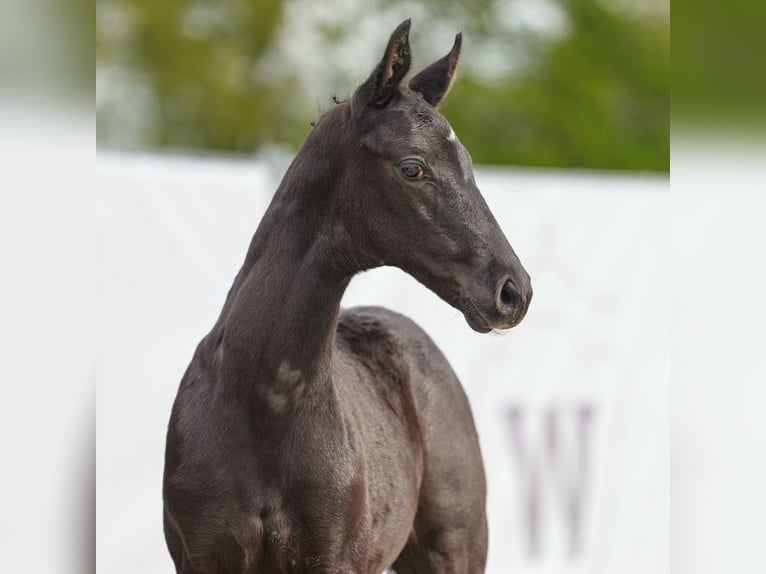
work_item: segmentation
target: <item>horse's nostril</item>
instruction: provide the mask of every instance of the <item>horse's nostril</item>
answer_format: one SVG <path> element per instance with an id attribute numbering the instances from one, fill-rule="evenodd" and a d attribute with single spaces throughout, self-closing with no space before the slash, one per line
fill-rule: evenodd
<path id="1" fill-rule="evenodd" d="M 500 291 L 499 298 L 503 306 L 508 307 L 515 307 L 520 301 L 520 295 L 513 284 L 511 280 L 506 280 L 503 284 Z"/>
<path id="2" fill-rule="evenodd" d="M 506 282 L 503 286 L 501 290 L 501 302 L 506 305 L 511 305 L 513 298 L 513 296 L 510 290 L 511 288 L 509 282 Z"/>

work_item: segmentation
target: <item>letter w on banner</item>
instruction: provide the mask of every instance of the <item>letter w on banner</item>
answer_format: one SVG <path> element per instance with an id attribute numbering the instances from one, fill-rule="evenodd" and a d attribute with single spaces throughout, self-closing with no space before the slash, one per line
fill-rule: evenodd
<path id="1" fill-rule="evenodd" d="M 594 409 L 590 403 L 567 407 L 548 406 L 541 412 L 532 412 L 519 406 L 512 407 L 508 413 L 519 488 L 520 525 L 524 536 L 529 557 L 538 558 L 553 545 L 550 541 L 560 539 L 568 559 L 573 560 L 583 555 L 583 547 L 586 506 L 589 500 L 592 429 Z"/>

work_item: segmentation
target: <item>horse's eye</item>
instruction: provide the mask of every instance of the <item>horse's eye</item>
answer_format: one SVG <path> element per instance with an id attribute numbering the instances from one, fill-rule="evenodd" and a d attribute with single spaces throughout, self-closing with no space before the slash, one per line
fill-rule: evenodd
<path id="1" fill-rule="evenodd" d="M 410 179 L 418 179 L 423 177 L 424 173 L 423 169 L 421 165 L 415 162 L 408 162 L 403 164 L 400 168 L 402 174 L 406 177 Z"/>

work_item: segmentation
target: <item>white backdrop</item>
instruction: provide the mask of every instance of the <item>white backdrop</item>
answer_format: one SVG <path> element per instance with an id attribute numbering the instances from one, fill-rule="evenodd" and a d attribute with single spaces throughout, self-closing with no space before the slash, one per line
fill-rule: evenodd
<path id="1" fill-rule="evenodd" d="M 490 547 L 488 573 L 657 573 L 669 572 L 669 402 L 667 259 L 669 197 L 666 178 L 588 173 L 477 169 L 477 183 L 533 280 L 535 296 L 526 320 L 516 329 L 504 335 L 479 335 L 470 330 L 460 314 L 399 270 L 381 268 L 353 279 L 343 305 L 379 304 L 410 315 L 435 338 L 466 387 L 477 421 L 489 482 Z M 161 481 L 165 428 L 176 389 L 197 342 L 212 325 L 280 175 L 264 164 L 222 160 L 101 154 L 98 159 L 99 309 L 97 388 L 97 567 L 108 574 L 172 573 L 161 529 Z M 537 505 L 536 523 L 528 513 Z"/>

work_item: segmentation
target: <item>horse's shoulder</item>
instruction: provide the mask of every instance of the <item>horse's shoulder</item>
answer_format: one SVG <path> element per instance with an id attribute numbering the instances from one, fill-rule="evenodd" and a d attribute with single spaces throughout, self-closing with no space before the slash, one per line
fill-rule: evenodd
<path id="1" fill-rule="evenodd" d="M 338 336 L 354 352 L 358 354 L 383 356 L 393 354 L 410 367 L 429 371 L 447 364 L 446 359 L 431 338 L 415 321 L 404 315 L 386 308 L 377 306 L 365 306 L 347 309 L 342 312 L 338 325 Z"/>
<path id="2" fill-rule="evenodd" d="M 407 318 L 382 307 L 356 307 L 342 311 L 337 327 L 337 332 L 339 344 L 354 355 L 366 362 L 372 362 L 382 367 L 381 363 L 389 363 L 401 357 L 401 350 L 397 342 L 396 332 L 400 323 Z"/>
<path id="3" fill-rule="evenodd" d="M 343 310 L 338 323 L 338 335 L 345 340 L 365 339 L 365 343 L 378 344 L 383 341 L 396 347 L 403 347 L 407 342 L 418 339 L 431 340 L 420 326 L 407 316 L 381 306 L 361 306 Z"/>

